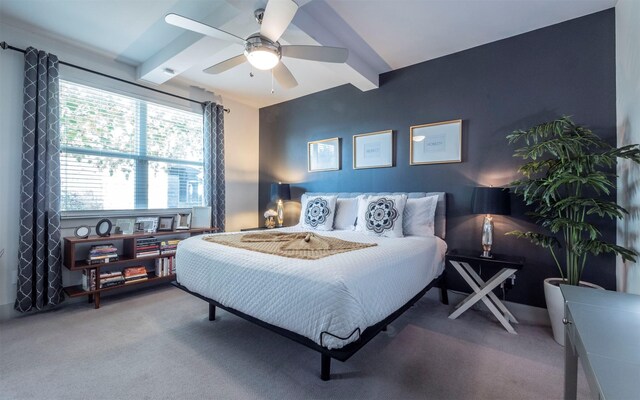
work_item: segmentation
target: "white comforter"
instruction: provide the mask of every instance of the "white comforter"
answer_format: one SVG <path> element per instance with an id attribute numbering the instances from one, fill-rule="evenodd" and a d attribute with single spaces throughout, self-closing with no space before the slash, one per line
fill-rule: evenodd
<path id="1" fill-rule="evenodd" d="M 332 231 L 319 234 L 356 242 L 378 243 L 378 246 L 334 255 L 318 260 L 304 260 L 288 258 L 220 245 L 202 240 L 202 236 L 190 237 L 179 244 L 176 257 L 177 281 L 190 290 L 266 322 L 297 333 L 329 348 L 340 348 L 358 339 L 357 327 L 361 332 L 385 318 L 410 300 L 443 270 L 446 242 L 436 237 L 382 238 L 351 231 Z M 281 231 L 300 231 L 295 226 Z M 326 331 L 345 340 L 321 333 Z"/>

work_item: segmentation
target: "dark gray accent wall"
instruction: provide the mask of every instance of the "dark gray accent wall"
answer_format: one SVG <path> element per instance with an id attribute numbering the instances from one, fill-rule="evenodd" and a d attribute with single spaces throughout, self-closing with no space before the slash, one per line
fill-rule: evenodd
<path id="1" fill-rule="evenodd" d="M 588 126 L 614 144 L 616 131 L 614 9 L 594 14 L 380 75 L 380 89 L 362 92 L 349 84 L 265 108 L 260 109 L 260 173 L 259 203 L 262 211 L 269 205 L 269 183 L 276 181 L 291 182 L 294 198 L 307 191 L 444 191 L 448 193 L 447 242 L 450 248 L 479 248 L 482 217 L 470 214 L 471 189 L 477 185 L 504 185 L 514 179 L 518 161 L 512 157 L 514 148 L 508 145 L 505 136 L 510 132 L 564 115 L 572 115 L 575 121 Z M 525 269 L 518 274 L 515 287 L 507 294 L 507 300 L 544 307 L 542 282 L 544 278 L 558 275 L 551 257 L 544 251 L 524 241 L 501 235 L 511 229 L 528 229 L 534 226 L 525 218 L 523 205 L 514 198 L 511 217 L 496 217 L 495 251 L 527 257 Z M 463 120 L 462 163 L 409 166 L 409 126 L 459 118 Z M 388 129 L 395 130 L 395 167 L 355 171 L 352 167 L 352 135 Z M 307 141 L 336 137 L 342 138 L 342 167 L 340 171 L 307 173 Z M 607 256 L 591 259 L 584 278 L 610 289 L 615 288 L 615 258 Z M 605 238 L 615 241 L 615 223 L 601 225 Z M 293 223 L 300 206 L 293 202 L 287 204 L 288 221 Z M 460 279 L 453 279 L 453 289 L 470 291 Z M 483 275 L 487 277 L 494 272 L 484 268 Z"/>

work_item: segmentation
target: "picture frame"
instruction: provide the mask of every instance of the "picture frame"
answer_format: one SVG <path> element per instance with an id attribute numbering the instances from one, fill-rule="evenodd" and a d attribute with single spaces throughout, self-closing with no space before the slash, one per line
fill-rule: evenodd
<path id="1" fill-rule="evenodd" d="M 173 216 L 160 216 L 159 218 L 158 216 L 157 230 L 158 232 L 163 231 L 173 231 L 173 226 L 175 217 Z"/>
<path id="2" fill-rule="evenodd" d="M 353 169 L 382 168 L 393 167 L 393 130 L 385 130 L 376 132 L 359 134 L 353 136 Z"/>
<path id="3" fill-rule="evenodd" d="M 97 222 L 95 229 L 96 234 L 101 237 L 106 237 L 110 236 L 112 227 L 112 223 L 109 219 L 105 218 L 103 218 Z"/>
<path id="4" fill-rule="evenodd" d="M 333 138 L 308 142 L 307 146 L 308 158 L 308 172 L 315 172 L 340 170 L 341 156 L 340 138 L 337 137 Z"/>
<path id="5" fill-rule="evenodd" d="M 176 223 L 175 230 L 189 230 L 190 228 L 191 222 L 191 218 L 192 214 L 190 213 L 178 213 L 176 216 Z"/>
<path id="6" fill-rule="evenodd" d="M 419 125 L 410 127 L 410 165 L 436 164 L 445 163 L 453 163 L 462 162 L 461 152 L 462 146 L 462 119 L 453 120 Z"/>
<path id="7" fill-rule="evenodd" d="M 157 232 L 158 218 L 156 215 L 151 217 L 137 217 L 135 220 L 136 232 L 153 233 Z"/>
<path id="8" fill-rule="evenodd" d="M 135 230 L 135 226 L 136 220 L 133 218 L 127 218 L 123 219 L 116 219 L 115 229 L 114 233 L 117 234 L 133 234 Z"/>
<path id="9" fill-rule="evenodd" d="M 91 230 L 89 226 L 85 225 L 81 225 L 77 227 L 76 227 L 74 231 L 74 235 L 76 238 L 83 239 L 88 238 L 90 234 Z"/>

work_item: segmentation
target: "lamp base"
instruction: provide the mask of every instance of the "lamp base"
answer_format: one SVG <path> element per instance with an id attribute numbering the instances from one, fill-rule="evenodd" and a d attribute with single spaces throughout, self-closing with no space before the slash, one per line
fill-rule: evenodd
<path id="1" fill-rule="evenodd" d="M 277 205 L 277 217 L 278 227 L 283 227 L 284 217 L 284 211 L 283 202 L 282 200 L 278 200 Z"/>
<path id="2" fill-rule="evenodd" d="M 491 251 L 483 251 L 480 255 L 480 257 L 485 258 L 489 258 L 489 259 L 493 258 L 493 255 L 489 252 Z"/>

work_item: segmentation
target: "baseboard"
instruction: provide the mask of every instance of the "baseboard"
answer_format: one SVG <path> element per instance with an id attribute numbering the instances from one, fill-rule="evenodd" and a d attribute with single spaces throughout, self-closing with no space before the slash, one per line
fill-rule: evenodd
<path id="1" fill-rule="evenodd" d="M 515 315 L 518 320 L 524 323 L 535 325 L 549 326 L 550 322 L 546 308 L 542 308 L 504 301 L 505 306 Z M 15 311 L 13 303 L 0 305 L 0 321 L 4 321 L 10 319 L 23 315 L 25 315 Z M 449 290 L 448 293 L 450 304 L 456 304 L 464 299 L 468 294 L 460 292 Z M 428 298 L 439 301 L 440 290 L 430 290 L 424 296 Z M 67 298 L 62 305 L 84 301 L 86 302 L 86 297 L 79 298 Z M 478 302 L 473 308 L 488 311 L 482 302 Z"/>
<path id="2" fill-rule="evenodd" d="M 14 310 L 14 303 L 6 303 L 8 304 L 4 304 L 0 305 L 0 321 L 3 321 L 14 318 L 20 315 L 20 313 Z"/>
<path id="3" fill-rule="evenodd" d="M 38 311 L 31 311 L 27 313 L 20 313 L 14 309 L 14 303 L 9 303 L 7 304 L 0 305 L 0 321 L 4 321 L 15 318 L 24 316 L 31 315 L 41 312 L 46 312 L 52 310 L 50 309 Z M 61 303 L 53 308 L 63 307 L 67 304 L 77 303 L 82 301 L 86 302 L 86 297 L 77 297 L 75 298 L 67 298 Z"/>
<path id="4" fill-rule="evenodd" d="M 502 301 L 505 305 L 514 315 L 520 322 L 533 325 L 550 326 L 550 322 L 547 309 L 506 301 Z M 455 291 L 448 290 L 448 295 L 450 304 L 456 304 L 468 296 L 469 294 Z M 431 290 L 424 297 L 439 301 L 440 290 Z M 482 302 L 478 302 L 471 308 L 489 312 L 489 311 Z"/>

